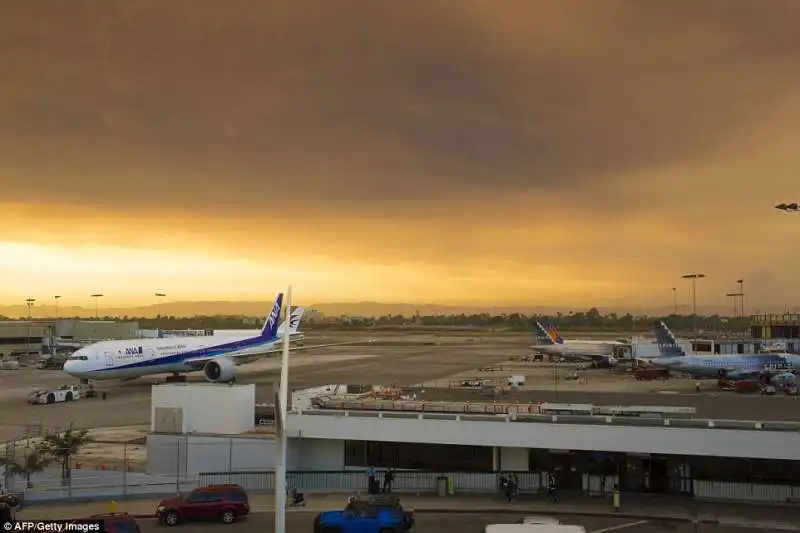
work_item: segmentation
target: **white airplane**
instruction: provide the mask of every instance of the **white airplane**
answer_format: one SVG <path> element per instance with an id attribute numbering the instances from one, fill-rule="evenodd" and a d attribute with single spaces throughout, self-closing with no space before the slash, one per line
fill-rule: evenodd
<path id="1" fill-rule="evenodd" d="M 282 346 L 282 340 L 278 335 L 278 322 L 282 306 L 283 294 L 279 293 L 261 331 L 245 336 L 216 336 L 105 341 L 77 350 L 66 361 L 63 368 L 65 372 L 86 382 L 121 379 L 128 380 L 155 374 L 171 373 L 177 376 L 189 372 L 201 371 L 209 382 L 230 382 L 234 380 L 237 366 L 261 357 L 279 353 Z M 359 343 L 359 341 L 309 346 L 302 348 L 307 349 Z"/>
<path id="2" fill-rule="evenodd" d="M 594 340 L 564 340 L 553 326 L 546 326 L 537 320 L 534 333 L 537 343 L 530 348 L 555 357 L 560 357 L 567 361 L 591 361 L 601 366 L 608 367 L 616 365 L 619 361 L 614 357 L 615 347 L 626 345 L 620 341 Z"/>
<path id="3" fill-rule="evenodd" d="M 289 320 L 290 336 L 290 340 L 293 342 L 301 341 L 304 336 L 299 330 L 300 323 L 305 311 L 305 307 L 300 306 L 292 309 Z M 214 330 L 213 336 L 228 337 L 254 336 L 258 334 L 260 330 L 254 329 L 240 330 L 242 329 L 232 330 L 221 329 L 223 330 Z M 286 326 L 285 320 L 279 327 L 276 335 L 282 340 Z"/>

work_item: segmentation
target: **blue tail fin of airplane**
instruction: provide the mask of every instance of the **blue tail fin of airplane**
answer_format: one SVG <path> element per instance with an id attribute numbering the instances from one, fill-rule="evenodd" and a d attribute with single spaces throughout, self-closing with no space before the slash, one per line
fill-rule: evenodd
<path id="1" fill-rule="evenodd" d="M 685 350 L 681 347 L 677 338 L 671 331 L 663 321 L 654 321 L 653 326 L 659 350 L 662 357 L 671 357 L 686 356 Z"/>
<path id="2" fill-rule="evenodd" d="M 280 315 L 282 307 L 283 293 L 278 293 L 274 304 L 269 314 L 266 319 L 260 335 L 263 338 L 268 339 L 272 339 L 277 337 Z"/>
<path id="3" fill-rule="evenodd" d="M 534 328 L 534 334 L 536 338 L 538 344 L 549 345 L 556 344 L 557 338 L 551 331 L 540 322 L 536 320 Z"/>

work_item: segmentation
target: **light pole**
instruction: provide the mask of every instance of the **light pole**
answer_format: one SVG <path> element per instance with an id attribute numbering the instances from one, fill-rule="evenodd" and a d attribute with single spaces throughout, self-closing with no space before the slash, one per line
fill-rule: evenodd
<path id="1" fill-rule="evenodd" d="M 733 311 L 734 309 L 733 319 L 738 318 L 738 305 L 737 298 L 739 297 L 739 293 L 728 293 L 724 296 L 728 297 L 733 298 Z"/>
<path id="2" fill-rule="evenodd" d="M 27 314 L 27 320 L 30 321 L 32 317 L 32 308 L 36 300 L 35 298 L 28 298 L 24 301 L 26 302 Z"/>
<path id="3" fill-rule="evenodd" d="M 676 316 L 678 315 L 677 302 L 677 287 L 672 287 L 673 297 L 673 315 Z"/>
<path id="4" fill-rule="evenodd" d="M 696 336 L 697 332 L 697 318 L 696 295 L 696 283 L 698 279 L 705 278 L 705 274 L 697 273 L 690 273 L 682 276 L 683 279 L 690 279 L 692 283 L 692 298 L 693 320 L 693 330 Z"/>
<path id="5" fill-rule="evenodd" d="M 59 299 L 62 297 L 59 295 L 55 295 L 54 298 L 55 306 L 54 304 L 55 312 L 55 319 L 58 320 L 59 314 Z"/>
<path id="6" fill-rule="evenodd" d="M 99 298 L 103 297 L 103 294 L 99 293 L 95 293 L 97 294 L 91 294 L 90 296 L 94 299 L 95 303 L 95 320 L 99 320 Z"/>
<path id="7" fill-rule="evenodd" d="M 736 281 L 739 286 L 739 293 L 741 312 L 741 317 L 744 318 L 745 316 L 745 312 L 744 299 L 745 295 L 743 289 L 744 279 L 740 279 Z"/>
<path id="8" fill-rule="evenodd" d="M 161 293 L 157 292 L 154 294 L 157 299 L 157 318 L 159 322 L 162 318 L 161 309 L 163 301 L 162 299 L 166 297 L 166 293 Z"/>
<path id="9" fill-rule="evenodd" d="M 31 331 L 30 324 L 32 313 L 32 308 L 35 302 L 35 298 L 28 298 L 25 300 L 27 309 L 27 317 L 26 340 L 25 342 L 26 346 L 26 358 L 30 352 L 30 345 L 29 347 L 30 339 L 30 335 Z"/>

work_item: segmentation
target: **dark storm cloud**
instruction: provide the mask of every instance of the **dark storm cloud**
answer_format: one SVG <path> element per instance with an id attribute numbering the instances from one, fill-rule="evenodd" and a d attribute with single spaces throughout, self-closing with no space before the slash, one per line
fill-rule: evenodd
<path id="1" fill-rule="evenodd" d="M 56 193 L 61 201 L 107 202 L 124 192 L 147 204 L 190 205 L 199 198 L 226 198 L 243 205 L 258 206 L 274 196 L 271 187 L 287 177 L 310 200 L 377 207 L 381 201 L 427 198 L 455 200 L 485 190 L 504 193 L 556 187 L 580 195 L 575 186 L 587 186 L 587 199 L 609 199 L 619 192 L 610 188 L 606 198 L 596 191 L 613 185 L 619 175 L 712 156 L 797 84 L 800 55 L 800 23 L 795 2 L 690 1 L 572 2 L 566 12 L 562 2 L 376 2 L 364 1 L 276 2 L 234 1 L 44 2 L 31 1 L 4 4 L 0 10 L 0 152 L 7 164 L 0 181 L 11 186 L 8 200 L 37 201 Z"/>

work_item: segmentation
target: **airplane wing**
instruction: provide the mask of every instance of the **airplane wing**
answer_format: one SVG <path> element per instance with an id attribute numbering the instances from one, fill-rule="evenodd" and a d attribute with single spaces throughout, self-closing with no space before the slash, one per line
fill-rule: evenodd
<path id="1" fill-rule="evenodd" d="M 232 356 L 228 356 L 238 365 L 246 364 L 267 357 L 277 356 L 281 354 L 282 350 L 282 344 L 265 345 L 263 350 L 247 353 L 246 355 Z M 292 346 L 290 351 L 302 351 L 323 348 L 341 346 L 370 344 L 375 342 L 375 339 L 362 339 L 362 340 L 322 344 L 306 346 Z M 211 354 L 187 359 L 183 362 L 188 371 L 200 371 L 208 361 L 224 355 L 222 354 Z"/>

